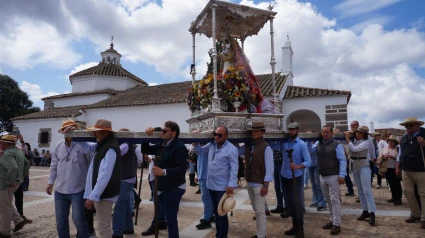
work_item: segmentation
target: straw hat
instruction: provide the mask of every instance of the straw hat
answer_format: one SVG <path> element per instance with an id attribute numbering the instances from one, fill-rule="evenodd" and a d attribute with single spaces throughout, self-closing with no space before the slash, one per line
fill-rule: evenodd
<path id="1" fill-rule="evenodd" d="M 15 135 L 11 135 L 7 134 L 8 135 L 4 135 L 0 137 L 0 142 L 6 143 L 15 144 L 17 140 L 17 137 Z"/>
<path id="2" fill-rule="evenodd" d="M 378 132 L 377 132 L 372 135 L 374 136 L 380 136 L 382 135 Z"/>
<path id="3" fill-rule="evenodd" d="M 370 129 L 366 126 L 360 126 L 359 128 L 352 130 L 355 132 L 357 131 L 362 132 L 366 134 L 370 135 L 369 130 Z"/>
<path id="4" fill-rule="evenodd" d="M 411 118 L 406 118 L 404 122 L 403 122 L 398 125 L 405 126 L 407 124 L 419 124 L 419 126 L 420 126 L 424 125 L 424 121 L 420 121 L 416 119 L 418 118 L 414 117 L 409 117 Z"/>
<path id="5" fill-rule="evenodd" d="M 398 140 L 396 136 L 392 135 L 387 139 L 387 142 L 391 140 L 392 141 L 393 141 L 397 144 L 398 144 Z"/>
<path id="6" fill-rule="evenodd" d="M 246 129 L 249 130 L 261 130 L 265 129 L 264 130 L 266 129 L 264 123 L 265 122 L 260 121 L 258 122 L 253 122 L 251 128 Z"/>
<path id="7" fill-rule="evenodd" d="M 300 126 L 299 123 L 295 122 L 290 123 L 287 127 L 289 129 L 299 129 Z"/>
<path id="8" fill-rule="evenodd" d="M 68 127 L 73 126 L 78 128 L 78 124 L 73 120 L 68 118 L 66 120 L 65 118 L 62 122 L 62 127 L 57 131 L 60 133 L 62 133 L 64 129 Z"/>
<path id="9" fill-rule="evenodd" d="M 98 119 L 93 127 L 87 127 L 86 130 L 95 131 L 113 131 L 112 129 L 112 125 L 111 121 L 106 120 L 102 119 Z"/>
<path id="10" fill-rule="evenodd" d="M 228 195 L 225 193 L 220 200 L 218 206 L 217 210 L 219 215 L 222 216 L 226 215 L 229 212 L 233 211 L 235 208 L 236 202 L 233 196 Z"/>

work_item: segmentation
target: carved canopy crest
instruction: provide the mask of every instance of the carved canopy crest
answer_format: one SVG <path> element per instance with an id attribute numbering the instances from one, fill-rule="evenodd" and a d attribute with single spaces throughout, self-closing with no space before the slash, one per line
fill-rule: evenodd
<path id="1" fill-rule="evenodd" d="M 216 38 L 221 41 L 221 33 L 225 30 L 231 32 L 231 37 L 240 39 L 244 39 L 249 36 L 256 35 L 270 19 L 278 13 L 272 11 L 255 8 L 216 0 L 210 0 L 206 6 L 189 28 L 189 32 L 203 34 L 210 38 L 212 35 L 212 7 L 216 6 Z"/>

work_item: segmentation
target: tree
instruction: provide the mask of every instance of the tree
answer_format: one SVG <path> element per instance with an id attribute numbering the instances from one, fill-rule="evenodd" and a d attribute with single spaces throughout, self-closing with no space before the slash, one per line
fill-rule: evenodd
<path id="1" fill-rule="evenodd" d="M 7 75 L 0 74 L 0 131 L 13 131 L 13 124 L 10 118 L 12 118 L 32 113 L 40 111 L 40 108 L 36 107 L 33 107 L 33 102 L 29 98 L 28 94 L 20 89 L 18 83 Z"/>

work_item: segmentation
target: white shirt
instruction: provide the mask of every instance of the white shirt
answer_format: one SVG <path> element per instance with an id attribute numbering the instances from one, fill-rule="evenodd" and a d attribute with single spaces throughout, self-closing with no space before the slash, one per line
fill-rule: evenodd
<path id="1" fill-rule="evenodd" d="M 380 140 L 378 144 L 378 149 L 379 155 L 381 155 L 384 148 L 387 147 L 388 147 L 388 143 L 384 140 Z"/>

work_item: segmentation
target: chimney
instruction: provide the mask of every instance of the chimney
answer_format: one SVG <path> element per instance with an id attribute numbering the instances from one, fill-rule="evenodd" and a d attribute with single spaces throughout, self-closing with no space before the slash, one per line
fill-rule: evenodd
<path id="1" fill-rule="evenodd" d="M 293 78 L 293 72 L 292 61 L 293 51 L 291 46 L 291 42 L 289 40 L 289 35 L 287 35 L 287 40 L 282 48 L 282 68 L 281 70 L 283 75 L 290 74 Z"/>
<path id="2" fill-rule="evenodd" d="M 369 132 L 371 133 L 375 133 L 374 122 L 368 122 L 370 123 Z"/>

